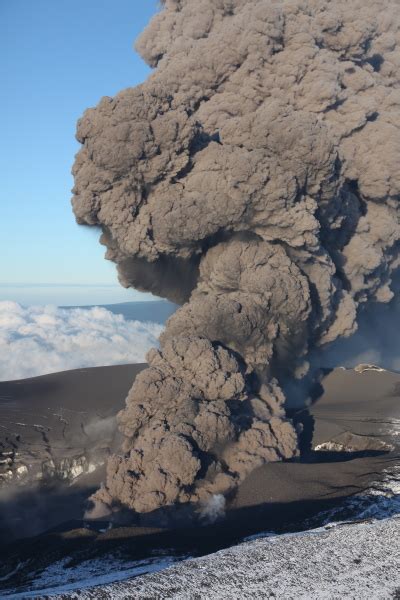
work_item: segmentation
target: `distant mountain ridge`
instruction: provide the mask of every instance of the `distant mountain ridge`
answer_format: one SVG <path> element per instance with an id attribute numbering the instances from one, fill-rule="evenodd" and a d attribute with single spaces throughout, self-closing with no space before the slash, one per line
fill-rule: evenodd
<path id="1" fill-rule="evenodd" d="M 100 306 L 107 309 L 114 314 L 121 314 L 126 320 L 135 320 L 143 322 L 148 322 L 148 321 L 160 324 L 164 324 L 171 315 L 177 310 L 178 306 L 172 303 L 161 300 L 159 301 L 149 301 L 129 302 L 116 304 L 100 305 L 94 305 L 81 307 L 77 306 L 73 307 L 68 306 L 62 308 L 90 308 L 94 306 Z"/>

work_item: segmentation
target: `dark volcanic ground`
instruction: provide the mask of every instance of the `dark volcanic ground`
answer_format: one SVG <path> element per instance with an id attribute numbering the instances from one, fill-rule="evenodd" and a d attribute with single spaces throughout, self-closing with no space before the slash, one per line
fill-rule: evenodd
<path id="1" fill-rule="evenodd" d="M 310 409 L 296 414 L 295 419 L 304 423 L 303 454 L 300 461 L 267 465 L 252 473 L 233 497 L 229 499 L 224 517 L 213 524 L 189 527 L 177 520 L 174 510 L 170 521 L 168 512 L 151 514 L 133 523 L 117 523 L 110 530 L 107 522 L 86 522 L 83 518 L 87 498 L 103 479 L 104 471 L 102 464 L 116 442 L 113 416 L 121 407 L 134 377 L 145 365 L 131 365 L 71 371 L 21 381 L 0 383 L 0 444 L 2 455 L 2 480 L 0 503 L 2 545 L 1 550 L 0 587 L 5 595 L 11 589 L 29 590 L 50 569 L 60 568 L 59 582 L 72 581 L 81 579 L 83 566 L 89 570 L 92 579 L 104 572 L 104 559 L 109 566 L 107 573 L 112 581 L 112 569 L 132 575 L 131 567 L 140 563 L 141 570 L 151 569 L 153 562 L 206 554 L 238 542 L 247 536 L 264 531 L 284 532 L 305 530 L 335 519 L 354 519 L 370 509 L 376 500 L 364 491 L 384 489 L 384 481 L 393 476 L 399 464 L 400 402 L 400 374 L 373 370 L 360 373 L 338 369 L 327 374 L 322 381 L 321 393 Z"/>
<path id="2" fill-rule="evenodd" d="M 18 381 L 0 382 L 0 539 L 5 540 L 38 533 L 67 519 L 81 518 L 88 488 L 96 488 L 102 477 L 102 465 L 117 442 L 115 415 L 123 406 L 125 398 L 134 378 L 145 365 L 124 365 L 109 367 L 74 370 Z"/>

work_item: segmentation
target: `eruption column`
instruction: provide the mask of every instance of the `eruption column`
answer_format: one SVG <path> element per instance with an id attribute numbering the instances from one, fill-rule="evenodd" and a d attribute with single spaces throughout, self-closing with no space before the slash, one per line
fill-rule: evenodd
<path id="1" fill-rule="evenodd" d="M 96 108 L 87 110 L 78 124 L 77 136 L 82 145 L 74 166 L 75 183 L 73 205 L 78 223 L 101 226 L 108 258 L 117 263 L 121 283 L 171 299 L 181 305 L 161 336 L 161 349 L 148 353 L 149 368 L 137 377 L 118 420 L 125 439 L 121 453 L 110 458 L 106 485 L 95 497 L 106 505 L 121 504 L 141 513 L 174 503 L 202 502 L 233 489 L 250 471 L 266 462 L 291 458 L 297 454 L 297 435 L 284 410 L 285 398 L 279 385 L 285 377 L 305 374 L 308 349 L 355 332 L 358 306 L 372 301 L 389 302 L 391 275 L 399 262 L 400 124 L 400 9 L 396 0 L 166 0 L 136 45 L 154 72 L 144 84 L 102 99 Z"/>

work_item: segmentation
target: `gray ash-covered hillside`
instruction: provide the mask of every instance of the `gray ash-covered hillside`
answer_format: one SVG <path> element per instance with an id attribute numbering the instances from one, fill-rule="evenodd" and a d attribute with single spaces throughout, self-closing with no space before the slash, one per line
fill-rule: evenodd
<path id="1" fill-rule="evenodd" d="M 285 414 L 281 378 L 305 374 L 309 349 L 355 332 L 358 309 L 366 303 L 391 301 L 391 274 L 399 263 L 400 123 L 400 8 L 398 0 L 166 0 L 137 43 L 138 50 L 154 71 L 144 84 L 102 99 L 96 108 L 87 110 L 79 122 L 77 136 L 82 145 L 73 169 L 75 180 L 73 206 L 78 223 L 102 227 L 108 257 L 117 264 L 121 283 L 176 301 L 182 306 L 169 320 L 159 350 L 149 352 L 149 368 L 138 376 L 118 421 L 126 440 L 120 453 L 109 460 L 107 484 L 95 498 L 108 507 L 121 504 L 144 513 L 172 503 L 205 502 L 213 494 L 227 493 L 256 467 L 266 462 L 290 458 L 298 453 L 297 434 Z"/>

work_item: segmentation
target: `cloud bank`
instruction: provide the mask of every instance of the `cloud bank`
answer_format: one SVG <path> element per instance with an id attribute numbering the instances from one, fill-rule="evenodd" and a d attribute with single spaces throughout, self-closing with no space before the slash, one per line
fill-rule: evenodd
<path id="1" fill-rule="evenodd" d="M 127 321 L 122 315 L 116 315 L 105 309 L 98 307 L 87 309 L 62 309 L 51 306 L 24 307 L 14 302 L 0 302 L 0 381 L 10 380 L 36 376 L 71 369 L 108 365 L 144 362 L 147 351 L 157 343 L 157 339 L 163 329 L 161 325 L 136 321 Z"/>

